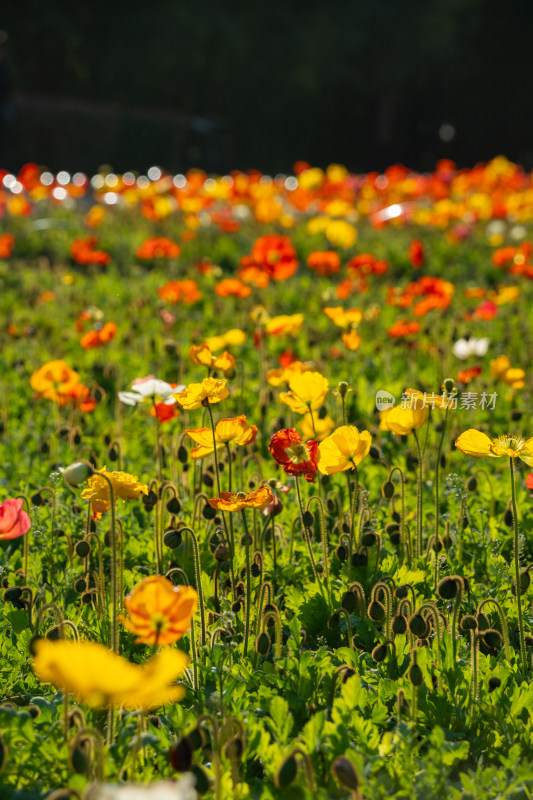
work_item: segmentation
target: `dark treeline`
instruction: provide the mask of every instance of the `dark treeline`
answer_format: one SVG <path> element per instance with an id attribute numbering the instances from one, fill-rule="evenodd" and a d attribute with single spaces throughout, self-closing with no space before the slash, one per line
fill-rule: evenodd
<path id="1" fill-rule="evenodd" d="M 8 159 L 14 164 L 31 158 L 54 167 L 93 169 L 105 161 L 117 169 L 144 168 L 154 161 L 174 171 L 194 164 L 216 170 L 256 167 L 266 171 L 288 171 L 297 158 L 321 165 L 337 160 L 356 170 L 369 170 L 400 161 L 418 169 L 430 169 L 438 157 L 451 157 L 464 166 L 502 153 L 529 166 L 533 166 L 533 83 L 529 77 L 533 10 L 530 0 L 338 0 L 327 3 L 310 0 L 193 0 L 154 0 L 149 3 L 94 0 L 90 3 L 32 0 L 18 4 L 10 0 L 0 25 L 8 32 L 7 52 L 14 88 L 9 118 Z"/>

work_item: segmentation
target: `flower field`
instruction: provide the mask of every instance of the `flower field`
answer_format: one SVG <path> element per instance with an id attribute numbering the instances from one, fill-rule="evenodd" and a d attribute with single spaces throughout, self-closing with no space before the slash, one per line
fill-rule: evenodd
<path id="1" fill-rule="evenodd" d="M 530 571 L 533 561 L 533 429 L 530 422 L 532 388 L 533 175 L 501 157 L 467 170 L 445 160 L 424 176 L 397 165 L 381 173 L 354 175 L 338 164 L 321 170 L 299 161 L 292 175 L 267 176 L 253 171 L 213 177 L 197 170 L 173 176 L 154 166 L 147 173 L 53 174 L 28 163 L 18 175 L 0 171 L 0 335 L 3 367 L 0 379 L 0 532 L 1 632 L 0 781 L 1 799 L 78 798 L 254 799 L 527 798 L 533 796 L 533 592 Z"/>

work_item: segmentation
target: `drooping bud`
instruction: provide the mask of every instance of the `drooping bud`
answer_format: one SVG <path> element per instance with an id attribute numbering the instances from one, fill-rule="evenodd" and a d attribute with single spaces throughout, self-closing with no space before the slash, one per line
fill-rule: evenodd
<path id="1" fill-rule="evenodd" d="M 289 787 L 295 779 L 297 772 L 297 764 L 294 755 L 291 754 L 285 758 L 275 776 L 274 781 L 277 789 L 284 789 Z"/>
<path id="2" fill-rule="evenodd" d="M 348 789 L 353 792 L 357 792 L 360 783 L 358 774 L 354 766 L 348 757 L 341 755 L 334 760 L 331 766 L 331 772 L 333 776 L 343 787 Z"/>
<path id="3" fill-rule="evenodd" d="M 168 755 L 170 763 L 176 772 L 185 772 L 189 770 L 192 762 L 192 755 L 193 753 L 191 745 L 187 737 L 178 739 L 170 746 Z"/>
<path id="4" fill-rule="evenodd" d="M 417 637 L 422 639 L 426 639 L 429 634 L 429 628 L 428 624 L 426 620 L 421 614 L 415 613 L 410 618 L 408 622 L 409 629 Z"/>
<path id="5" fill-rule="evenodd" d="M 71 463 L 67 468 L 58 468 L 68 486 L 72 488 L 76 488 L 86 481 L 94 472 L 94 470 L 90 463 L 83 461 Z"/>

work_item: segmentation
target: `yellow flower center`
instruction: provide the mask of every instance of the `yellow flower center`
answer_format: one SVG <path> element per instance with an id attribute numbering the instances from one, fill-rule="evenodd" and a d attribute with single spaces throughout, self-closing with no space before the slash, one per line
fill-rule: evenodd
<path id="1" fill-rule="evenodd" d="M 303 443 L 294 443 L 286 448 L 286 453 L 290 461 L 295 464 L 301 463 L 309 460 L 309 450 L 307 446 Z"/>
<path id="2" fill-rule="evenodd" d="M 505 451 L 511 457 L 517 457 L 525 444 L 523 437 L 508 434 L 507 436 L 503 435 L 493 439 L 495 447 L 499 448 Z"/>

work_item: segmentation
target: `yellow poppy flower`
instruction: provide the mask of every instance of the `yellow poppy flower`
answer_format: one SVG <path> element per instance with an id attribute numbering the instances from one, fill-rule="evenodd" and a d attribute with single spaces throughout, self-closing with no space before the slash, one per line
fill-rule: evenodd
<path id="1" fill-rule="evenodd" d="M 210 348 L 204 343 L 197 346 L 193 344 L 189 351 L 189 356 L 193 362 L 198 365 L 204 366 L 210 369 L 216 369 L 224 372 L 228 372 L 234 369 L 235 365 L 235 358 L 229 352 L 225 351 L 217 357 L 212 355 Z"/>
<path id="2" fill-rule="evenodd" d="M 357 350 L 361 343 L 361 338 L 355 329 L 343 332 L 342 337 L 341 337 L 344 344 L 347 348 L 353 351 Z"/>
<path id="3" fill-rule="evenodd" d="M 524 387 L 525 371 L 519 368 L 515 368 L 511 367 L 510 359 L 505 355 L 501 355 L 490 361 L 491 372 L 492 376 L 504 382 L 514 389 L 519 389 Z"/>
<path id="4" fill-rule="evenodd" d="M 280 394 L 279 399 L 291 408 L 295 413 L 305 414 L 312 410 L 318 409 L 322 405 L 328 391 L 329 382 L 321 373 L 313 371 L 293 374 L 289 381 L 289 392 Z"/>
<path id="5" fill-rule="evenodd" d="M 125 605 L 129 618 L 120 615 L 120 620 L 129 631 L 137 635 L 136 643 L 164 645 L 173 643 L 180 639 L 188 629 L 198 604 L 198 593 L 190 586 L 174 586 L 167 578 L 160 576 L 149 576 L 141 581 L 125 599 Z"/>
<path id="6" fill-rule="evenodd" d="M 380 412 L 380 430 L 388 430 L 399 435 L 407 435 L 422 426 L 426 420 L 429 412 L 428 406 L 407 408 L 403 408 L 398 406 Z"/>
<path id="7" fill-rule="evenodd" d="M 223 349 L 224 347 L 239 346 L 245 342 L 246 338 L 246 333 L 240 329 L 232 329 L 221 335 L 206 338 L 205 343 L 211 351 L 217 351 Z"/>
<path id="8" fill-rule="evenodd" d="M 226 386 L 226 379 L 217 379 L 209 377 L 204 379 L 201 383 L 193 383 L 186 387 L 186 389 L 173 395 L 180 405 L 186 410 L 192 410 L 208 404 L 212 404 L 217 403 L 229 396 L 229 392 Z"/>
<path id="9" fill-rule="evenodd" d="M 361 432 L 354 426 L 345 425 L 340 427 L 320 443 L 319 452 L 318 469 L 324 474 L 333 474 L 350 469 L 353 469 L 360 464 L 363 459 L 369 452 L 372 440 L 371 434 L 366 430 Z"/>
<path id="10" fill-rule="evenodd" d="M 327 307 L 323 309 L 325 314 L 339 327 L 343 328 L 347 328 L 350 326 L 359 324 L 363 317 L 363 314 L 361 310 L 357 308 L 353 308 L 345 310 L 340 306 L 338 307 Z"/>
<path id="11" fill-rule="evenodd" d="M 241 415 L 235 418 L 229 418 L 220 420 L 215 427 L 215 432 L 216 446 L 217 450 L 224 448 L 228 444 L 232 444 L 242 446 L 252 443 L 255 439 L 257 435 L 257 426 L 253 425 L 249 426 L 245 415 Z M 191 439 L 199 445 L 191 451 L 191 457 L 195 460 L 203 458 L 214 452 L 213 433 L 211 428 L 201 428 L 197 429 L 191 429 L 186 432 Z"/>
<path id="12" fill-rule="evenodd" d="M 511 458 L 518 457 L 529 466 L 533 466 L 533 438 L 526 440 L 522 437 L 518 436 L 504 435 L 491 439 L 485 434 L 474 429 L 469 429 L 460 435 L 455 442 L 456 447 L 464 453 L 477 457 L 500 457 L 505 455 Z"/>
<path id="13" fill-rule="evenodd" d="M 109 485 L 106 479 L 101 477 L 101 474 L 105 474 L 112 484 L 115 502 L 119 499 L 125 500 L 138 498 L 140 494 L 148 494 L 148 487 L 144 484 L 139 482 L 137 476 L 122 472 L 107 472 L 106 466 L 94 472 L 89 479 L 87 488 L 81 493 L 81 497 L 90 501 L 95 519 L 99 519 L 103 514 L 111 508 L 111 495 Z"/>
<path id="14" fill-rule="evenodd" d="M 304 314 L 296 314 L 292 315 L 282 315 L 270 318 L 266 323 L 265 328 L 266 335 L 281 335 L 285 334 L 290 335 L 295 335 L 299 333 L 303 325 L 304 319 Z"/>
<path id="15" fill-rule="evenodd" d="M 232 493 L 226 492 L 221 492 L 220 497 L 209 500 L 209 505 L 217 510 L 226 511 L 239 511 L 247 508 L 260 509 L 264 508 L 273 501 L 273 495 L 271 489 L 267 486 L 247 493 L 243 492 Z"/>
<path id="16" fill-rule="evenodd" d="M 302 419 L 299 424 L 299 427 L 305 440 L 314 439 L 320 442 L 330 435 L 335 427 L 335 423 L 329 415 L 321 419 L 315 414 L 314 421 L 310 413 L 307 413 Z M 313 420 L 314 422 L 314 429 L 313 426 Z"/>
<path id="17" fill-rule="evenodd" d="M 43 638 L 34 642 L 35 654 L 32 667 L 39 680 L 52 684 L 57 688 L 75 695 L 77 699 L 93 707 L 123 706 L 133 709 L 150 710 L 181 699 L 185 693 L 182 686 L 171 685 L 186 669 L 188 658 L 183 652 L 175 648 L 165 649 L 139 667 L 107 649 L 104 645 L 93 642 L 64 640 L 51 641 Z"/>
<path id="18" fill-rule="evenodd" d="M 272 386 L 277 387 L 283 384 L 288 384 L 293 374 L 312 370 L 302 362 L 297 360 L 292 362 L 289 366 L 276 369 L 268 370 L 266 374 L 267 382 Z"/>
<path id="19" fill-rule="evenodd" d="M 210 348 L 204 343 L 199 345 L 192 345 L 189 350 L 189 356 L 195 365 L 211 367 L 212 359 L 212 354 Z"/>

